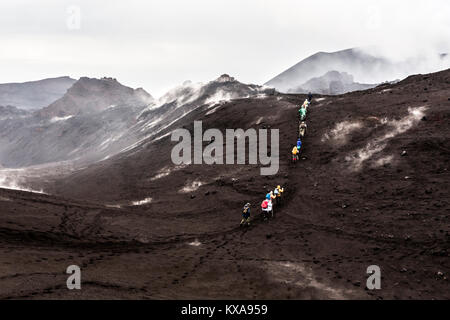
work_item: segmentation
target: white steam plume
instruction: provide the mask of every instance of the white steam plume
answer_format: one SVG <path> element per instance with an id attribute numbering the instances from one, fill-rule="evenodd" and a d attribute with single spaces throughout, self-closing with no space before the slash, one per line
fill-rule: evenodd
<path id="1" fill-rule="evenodd" d="M 342 121 L 344 122 L 337 123 L 333 129 L 328 132 L 326 132 L 323 136 L 321 140 L 323 142 L 330 141 L 339 145 L 345 144 L 348 140 L 348 136 L 354 131 L 361 128 L 363 124 L 359 121 L 355 122 L 347 121 Z"/>
<path id="2" fill-rule="evenodd" d="M 424 113 L 427 108 L 425 105 L 421 107 L 413 108 L 408 108 L 408 115 L 400 120 L 385 120 L 383 121 L 386 125 L 391 127 L 392 129 L 380 137 L 376 138 L 371 141 L 364 147 L 354 152 L 355 156 L 347 156 L 345 159 L 353 164 L 353 169 L 358 170 L 362 168 L 363 163 L 371 158 L 376 154 L 384 150 L 386 146 L 388 141 L 396 136 L 405 132 L 410 129 L 420 121 L 424 115 Z"/>
<path id="3" fill-rule="evenodd" d="M 34 190 L 24 186 L 23 183 L 23 176 L 22 178 L 23 170 L 21 169 L 9 169 L 7 170 L 0 170 L 0 188 L 15 190 L 44 194 L 43 190 Z"/>

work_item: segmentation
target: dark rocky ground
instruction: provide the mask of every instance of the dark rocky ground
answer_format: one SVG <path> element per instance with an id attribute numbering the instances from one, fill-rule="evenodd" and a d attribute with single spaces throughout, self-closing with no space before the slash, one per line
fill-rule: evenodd
<path id="1" fill-rule="evenodd" d="M 170 162 L 170 136 L 143 144 L 127 152 L 74 173 L 31 182 L 35 188 L 42 187 L 49 195 L 0 189 L 0 298 L 67 299 L 198 299 L 449 299 L 450 241 L 450 176 L 448 171 L 450 155 L 450 70 L 439 73 L 411 77 L 400 83 L 334 97 L 317 97 L 308 112 L 308 129 L 302 160 L 294 167 L 289 161 L 290 152 L 296 140 L 297 107 L 306 98 L 301 95 L 277 95 L 261 98 L 234 100 L 207 114 L 212 109 L 199 108 L 171 126 L 192 129 L 192 120 L 203 120 L 203 128 L 280 128 L 281 167 L 277 176 L 260 176 L 258 166 L 217 166 L 199 165 L 176 168 Z M 257 218 L 258 208 L 267 188 L 281 184 L 287 189 L 283 205 L 276 208 L 276 220 L 264 223 Z M 69 291 L 66 287 L 66 267 L 74 263 L 82 268 L 82 291 Z M 382 289 L 375 291 L 365 289 L 368 265 L 379 265 L 382 273 Z M 239 228 L 241 206 L 248 201 L 252 203 L 254 220 L 250 228 Z M 131 207 L 131 202 L 151 198 L 151 203 Z M 344 122 L 353 130 L 344 131 L 339 125 Z"/>

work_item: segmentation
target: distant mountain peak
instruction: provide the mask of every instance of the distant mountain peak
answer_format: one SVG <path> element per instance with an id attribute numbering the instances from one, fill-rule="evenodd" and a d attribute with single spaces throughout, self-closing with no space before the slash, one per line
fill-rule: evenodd
<path id="1" fill-rule="evenodd" d="M 232 77 L 227 74 L 222 74 L 222 75 L 214 81 L 221 83 L 232 82 L 236 81 L 234 77 Z"/>
<path id="2" fill-rule="evenodd" d="M 321 77 L 327 79 L 330 81 L 340 81 L 346 84 L 349 84 L 354 83 L 354 77 L 350 74 L 346 72 L 341 72 L 334 70 L 327 72 L 326 74 Z"/>
<path id="3" fill-rule="evenodd" d="M 427 55 L 414 57 L 405 57 L 402 59 L 390 59 L 384 54 L 382 49 L 374 46 L 360 48 L 354 48 L 346 49 L 334 52 L 318 52 L 302 60 L 267 82 L 266 85 L 270 86 L 281 92 L 292 92 L 304 83 L 313 78 L 321 77 L 329 71 L 334 70 L 341 72 L 345 72 L 354 76 L 354 81 L 362 83 L 381 83 L 395 79 L 404 78 L 411 74 L 435 72 L 439 70 L 444 70 L 450 67 L 450 59 L 448 59 L 446 54 L 442 54 L 434 56 Z M 435 58 L 440 56 L 440 60 Z"/>
<path id="4" fill-rule="evenodd" d="M 291 92 L 300 85 L 315 77 L 321 77 L 329 71 L 335 70 L 341 72 L 346 72 L 356 77 L 354 78 L 365 77 L 369 77 L 373 74 L 377 73 L 381 70 L 388 70 L 391 65 L 385 59 L 376 57 L 369 54 L 358 48 L 351 48 L 334 52 L 318 52 L 301 61 L 269 81 L 265 84 L 283 92 Z"/>
<path id="5" fill-rule="evenodd" d="M 112 105 L 121 106 L 119 105 L 134 106 L 145 106 L 149 104 L 153 101 L 153 97 L 142 88 L 134 89 L 123 85 L 114 78 L 108 78 L 106 77 L 98 79 L 96 78 L 82 77 L 69 88 L 64 96 L 39 112 L 38 115 L 43 118 L 64 117 L 81 114 L 86 114 L 100 112 L 108 108 Z"/>
<path id="6" fill-rule="evenodd" d="M 319 77 L 315 77 L 311 79 L 299 86 L 293 88 L 289 90 L 289 93 L 306 93 L 311 92 L 321 94 L 333 95 L 342 94 L 354 91 L 360 90 L 364 90 L 372 88 L 376 86 L 375 84 L 363 84 L 354 82 L 354 77 L 350 74 L 346 72 L 341 72 L 334 70 L 332 70 Z"/>

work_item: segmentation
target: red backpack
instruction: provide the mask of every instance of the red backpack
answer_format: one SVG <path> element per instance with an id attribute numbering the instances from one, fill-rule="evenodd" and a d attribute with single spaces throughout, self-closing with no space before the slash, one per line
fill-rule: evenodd
<path id="1" fill-rule="evenodd" d="M 264 200 L 261 205 L 262 209 L 267 209 L 268 205 L 268 201 L 266 200 Z"/>

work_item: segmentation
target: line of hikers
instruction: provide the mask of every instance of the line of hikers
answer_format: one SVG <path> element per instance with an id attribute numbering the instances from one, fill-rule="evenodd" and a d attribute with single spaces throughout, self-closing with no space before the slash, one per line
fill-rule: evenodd
<path id="1" fill-rule="evenodd" d="M 270 218 L 275 218 L 274 207 L 276 205 L 281 204 L 283 197 L 282 197 L 284 190 L 279 184 L 274 190 L 268 190 L 265 198 L 261 204 L 261 208 L 262 212 L 261 215 L 264 221 L 268 220 Z M 251 204 L 247 203 L 243 209 L 242 215 L 241 226 L 250 226 L 250 208 Z"/>
<path id="2" fill-rule="evenodd" d="M 302 145 L 302 139 L 305 137 L 307 128 L 306 119 L 308 108 L 311 103 L 313 94 L 309 93 L 307 98 L 302 105 L 298 111 L 299 112 L 299 116 L 298 137 L 297 144 L 292 150 L 292 162 L 295 163 L 299 160 L 299 155 L 301 151 Z M 263 220 L 266 220 L 270 218 L 275 218 L 274 209 L 275 204 L 281 204 L 282 199 L 283 199 L 282 195 L 285 189 L 279 185 L 273 190 L 268 190 L 265 198 L 261 204 L 262 216 Z M 250 211 L 251 203 L 246 203 L 243 209 L 242 214 L 241 226 L 250 226 Z"/>
<path id="3" fill-rule="evenodd" d="M 299 160 L 299 158 L 302 148 L 302 141 L 306 134 L 307 127 L 306 123 L 307 111 L 312 99 L 312 95 L 313 94 L 309 93 L 307 98 L 302 105 L 298 111 L 299 112 L 299 116 L 298 135 L 297 145 L 293 147 L 292 152 L 292 162 L 295 163 Z"/>

